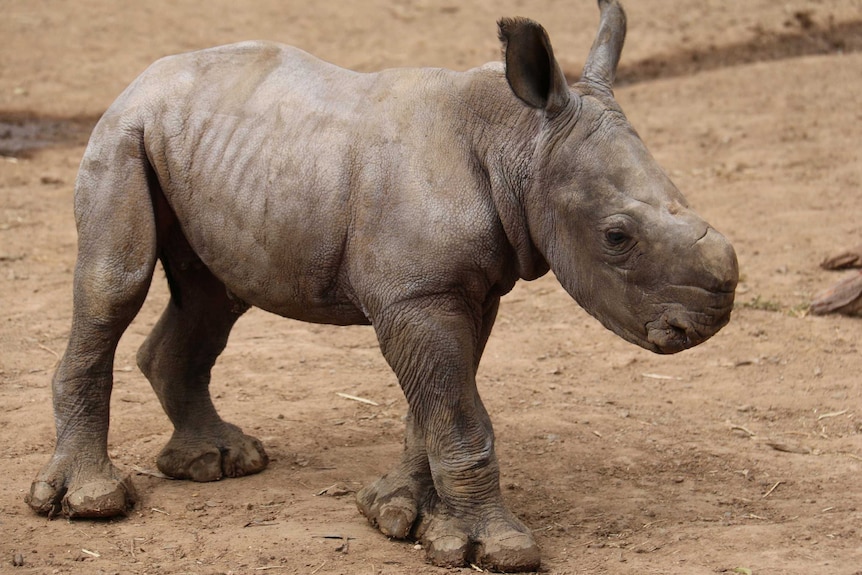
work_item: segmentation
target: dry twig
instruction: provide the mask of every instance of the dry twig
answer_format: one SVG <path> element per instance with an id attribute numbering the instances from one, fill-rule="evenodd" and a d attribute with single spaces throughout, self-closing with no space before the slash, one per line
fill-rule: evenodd
<path id="1" fill-rule="evenodd" d="M 754 437 L 757 435 L 756 434 L 745 427 L 740 425 L 732 424 L 730 426 L 730 430 L 733 431 L 741 431 L 743 432 L 750 437 Z"/>
<path id="2" fill-rule="evenodd" d="M 131 468 L 141 475 L 146 475 L 162 479 L 175 479 L 158 471 L 149 470 L 137 465 L 131 465 Z"/>
<path id="3" fill-rule="evenodd" d="M 829 418 L 836 417 L 846 414 L 849 410 L 848 409 L 844 409 L 844 410 L 822 414 L 818 417 L 818 421 Z"/>
<path id="4" fill-rule="evenodd" d="M 60 359 L 60 354 L 57 352 L 40 343 L 36 345 L 40 348 L 54 355 L 57 361 L 61 360 Z"/>
<path id="5" fill-rule="evenodd" d="M 339 392 L 336 392 L 337 395 L 342 398 L 363 403 L 374 406 L 378 406 L 380 405 L 376 402 L 368 399 L 353 395 Z"/>
<path id="6" fill-rule="evenodd" d="M 765 498 L 769 496 L 780 484 L 785 483 L 782 481 L 777 481 L 761 498 Z"/>
<path id="7" fill-rule="evenodd" d="M 642 373 L 641 376 L 646 378 L 660 380 L 672 380 L 681 381 L 682 378 L 674 376 L 652 373 Z"/>
<path id="8" fill-rule="evenodd" d="M 807 455 L 811 453 L 811 449 L 807 447 L 798 445 L 793 445 L 772 441 L 768 441 L 764 443 L 773 449 L 781 452 L 799 454 Z"/>

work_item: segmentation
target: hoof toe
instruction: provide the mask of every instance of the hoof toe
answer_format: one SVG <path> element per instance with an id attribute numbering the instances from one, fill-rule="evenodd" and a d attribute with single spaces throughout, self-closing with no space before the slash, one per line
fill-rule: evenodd
<path id="1" fill-rule="evenodd" d="M 447 535 L 436 538 L 426 544 L 426 556 L 429 562 L 440 567 L 464 567 L 468 562 L 467 556 L 468 544 L 467 539 L 454 535 Z"/>
<path id="2" fill-rule="evenodd" d="M 260 441 L 244 434 L 237 428 L 229 424 L 225 424 L 213 431 L 203 432 L 197 435 L 189 433 L 180 434 L 176 432 L 157 458 L 157 466 L 162 473 L 178 479 L 188 479 L 199 482 L 217 481 L 224 477 L 238 477 L 260 472 L 267 466 L 269 459 Z"/>
<path id="3" fill-rule="evenodd" d="M 399 506 L 390 505 L 382 510 L 377 520 L 379 530 L 386 536 L 399 539 L 403 539 L 407 537 L 413 525 L 415 519 L 416 513 L 415 509 Z"/>
<path id="4" fill-rule="evenodd" d="M 101 481 L 88 483 L 78 487 L 72 487 L 68 492 L 62 503 L 63 514 L 71 518 L 90 518 L 109 517 L 126 514 L 129 508 L 133 506 L 136 496 L 130 480 L 126 479 L 120 481 Z"/>
<path id="5" fill-rule="evenodd" d="M 393 477 L 385 476 L 361 490 L 357 495 L 356 503 L 360 511 L 386 536 L 401 539 L 408 538 L 416 520 L 418 511 L 412 483 L 399 473 Z"/>
<path id="6" fill-rule="evenodd" d="M 476 552 L 475 562 L 478 566 L 501 572 L 513 572 L 536 571 L 540 565 L 540 550 L 530 534 L 516 532 L 502 537 L 491 537 L 480 544 Z"/>
<path id="7" fill-rule="evenodd" d="M 221 453 L 216 449 L 209 450 L 192 457 L 178 450 L 166 448 L 159 456 L 157 460 L 157 466 L 160 471 L 169 476 L 179 479 L 188 479 L 198 482 L 210 482 L 219 480 L 223 475 L 221 465 Z"/>
<path id="8" fill-rule="evenodd" d="M 48 482 L 39 480 L 32 482 L 30 493 L 25 498 L 26 503 L 36 512 L 43 515 L 55 515 L 60 509 L 59 501 L 62 496 L 55 487 Z"/>

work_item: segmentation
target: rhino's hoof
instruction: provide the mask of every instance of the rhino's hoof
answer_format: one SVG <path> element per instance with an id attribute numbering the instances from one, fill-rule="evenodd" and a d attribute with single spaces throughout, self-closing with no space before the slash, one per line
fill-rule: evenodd
<path id="1" fill-rule="evenodd" d="M 400 496 L 380 497 L 374 488 L 376 484 L 372 484 L 360 491 L 357 495 L 357 505 L 359 509 L 369 520 L 375 526 L 386 536 L 401 539 L 406 538 L 409 534 L 417 515 L 417 507 L 413 500 L 407 497 Z"/>
<path id="2" fill-rule="evenodd" d="M 419 483 L 405 474 L 394 472 L 380 478 L 357 493 L 357 505 L 359 509 L 375 527 L 388 537 L 404 539 L 410 534 L 418 514 L 418 496 L 413 493 L 420 489 Z"/>
<path id="3" fill-rule="evenodd" d="M 100 518 L 124 515 L 134 504 L 137 498 L 132 482 L 128 477 L 120 481 L 104 481 L 92 482 L 70 489 L 62 501 L 62 510 L 64 515 L 70 518 Z"/>
<path id="4" fill-rule="evenodd" d="M 447 535 L 425 543 L 426 549 L 426 556 L 429 562 L 439 567 L 454 568 L 463 567 L 469 562 L 468 555 L 469 541 L 465 538 L 454 535 Z"/>
<path id="5" fill-rule="evenodd" d="M 38 480 L 33 482 L 30 493 L 25 499 L 28 505 L 38 513 L 51 517 L 58 514 L 71 518 L 103 518 L 124 515 L 133 507 L 137 497 L 131 480 L 127 477 L 119 480 L 111 479 L 92 480 L 78 485 L 73 485 L 68 488 L 58 488 L 50 481 Z"/>
<path id="6" fill-rule="evenodd" d="M 479 566 L 493 571 L 512 572 L 525 572 L 538 570 L 541 561 L 539 548 L 530 534 L 503 527 L 498 531 L 485 536 L 476 546 L 474 553 L 474 563 Z"/>
<path id="7" fill-rule="evenodd" d="M 540 552 L 532 536 L 524 525 L 505 510 L 496 515 L 506 519 L 491 519 L 471 525 L 466 521 L 447 512 L 443 505 L 439 504 L 425 513 L 416 528 L 416 534 L 422 542 L 429 562 L 442 567 L 460 567 L 471 564 L 496 572 L 523 572 L 536 571 L 540 565 Z"/>
<path id="8" fill-rule="evenodd" d="M 238 477 L 260 472 L 268 466 L 269 459 L 260 441 L 253 437 L 244 434 L 234 426 L 227 424 L 219 433 L 203 434 L 199 435 L 175 433 L 158 457 L 157 464 L 159 470 L 171 477 L 202 482 L 216 481 L 224 477 Z"/>
<path id="9" fill-rule="evenodd" d="M 32 483 L 30 493 L 25 498 L 25 502 L 36 512 L 42 515 L 52 516 L 58 513 L 61 509 L 61 502 L 63 492 L 47 481 L 37 480 Z"/>
<path id="10" fill-rule="evenodd" d="M 406 538 L 410 532 L 416 517 L 416 508 L 406 501 L 398 502 L 393 501 L 384 507 L 380 513 L 377 520 L 380 531 L 386 536 L 401 539 Z"/>
<path id="11" fill-rule="evenodd" d="M 221 454 L 215 447 L 201 453 L 190 454 L 185 450 L 166 447 L 157 458 L 157 467 L 163 474 L 179 479 L 188 479 L 199 482 L 206 482 L 219 480 L 223 475 L 221 464 Z"/>

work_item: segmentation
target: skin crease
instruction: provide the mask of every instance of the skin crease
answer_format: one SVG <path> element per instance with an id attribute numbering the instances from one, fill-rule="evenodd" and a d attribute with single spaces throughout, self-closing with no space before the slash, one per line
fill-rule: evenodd
<path id="1" fill-rule="evenodd" d="M 74 200 L 79 242 L 71 339 L 53 381 L 57 443 L 54 455 L 34 481 L 27 501 L 38 513 L 100 518 L 124 513 L 136 500 L 131 482 L 111 463 L 106 450 L 114 349 L 146 297 L 157 260 L 162 261 L 171 290 L 171 302 L 138 353 L 138 362 L 176 429 L 156 463 L 172 477 L 208 481 L 262 471 L 269 461 L 261 443 L 219 417 L 209 395 L 210 371 L 236 321 L 251 305 L 297 320 L 344 325 L 372 323 L 385 358 L 396 373 L 409 404 L 403 460 L 356 496 L 360 511 L 387 536 L 421 538 L 430 561 L 440 566 L 478 565 L 500 571 L 536 570 L 541 556 L 528 528 L 503 506 L 491 422 L 476 389 L 475 376 L 502 297 L 518 279 L 536 279 L 551 269 L 578 303 L 621 337 L 658 353 L 673 353 L 704 341 L 728 322 L 739 270 L 731 244 L 692 211 L 642 143 L 613 99 L 611 88 L 625 32 L 625 16 L 617 2 L 601 0 L 602 20 L 580 82 L 568 87 L 541 25 L 522 19 L 500 21 L 505 64 L 490 64 L 462 73 L 436 69 L 402 69 L 362 75 L 320 61 L 300 50 L 270 43 L 250 42 L 160 59 L 116 100 L 97 125 L 81 164 Z"/>

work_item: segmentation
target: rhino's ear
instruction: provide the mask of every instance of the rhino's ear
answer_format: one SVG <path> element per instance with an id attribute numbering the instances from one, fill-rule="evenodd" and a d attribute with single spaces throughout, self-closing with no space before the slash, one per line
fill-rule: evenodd
<path id="1" fill-rule="evenodd" d="M 531 107 L 542 109 L 552 113 L 563 108 L 569 102 L 570 94 L 565 77 L 554 56 L 549 37 L 542 26 L 531 20 L 520 18 L 511 19 L 505 18 L 498 22 L 499 34 L 503 47 L 506 69 L 506 78 L 516 96 Z"/>

